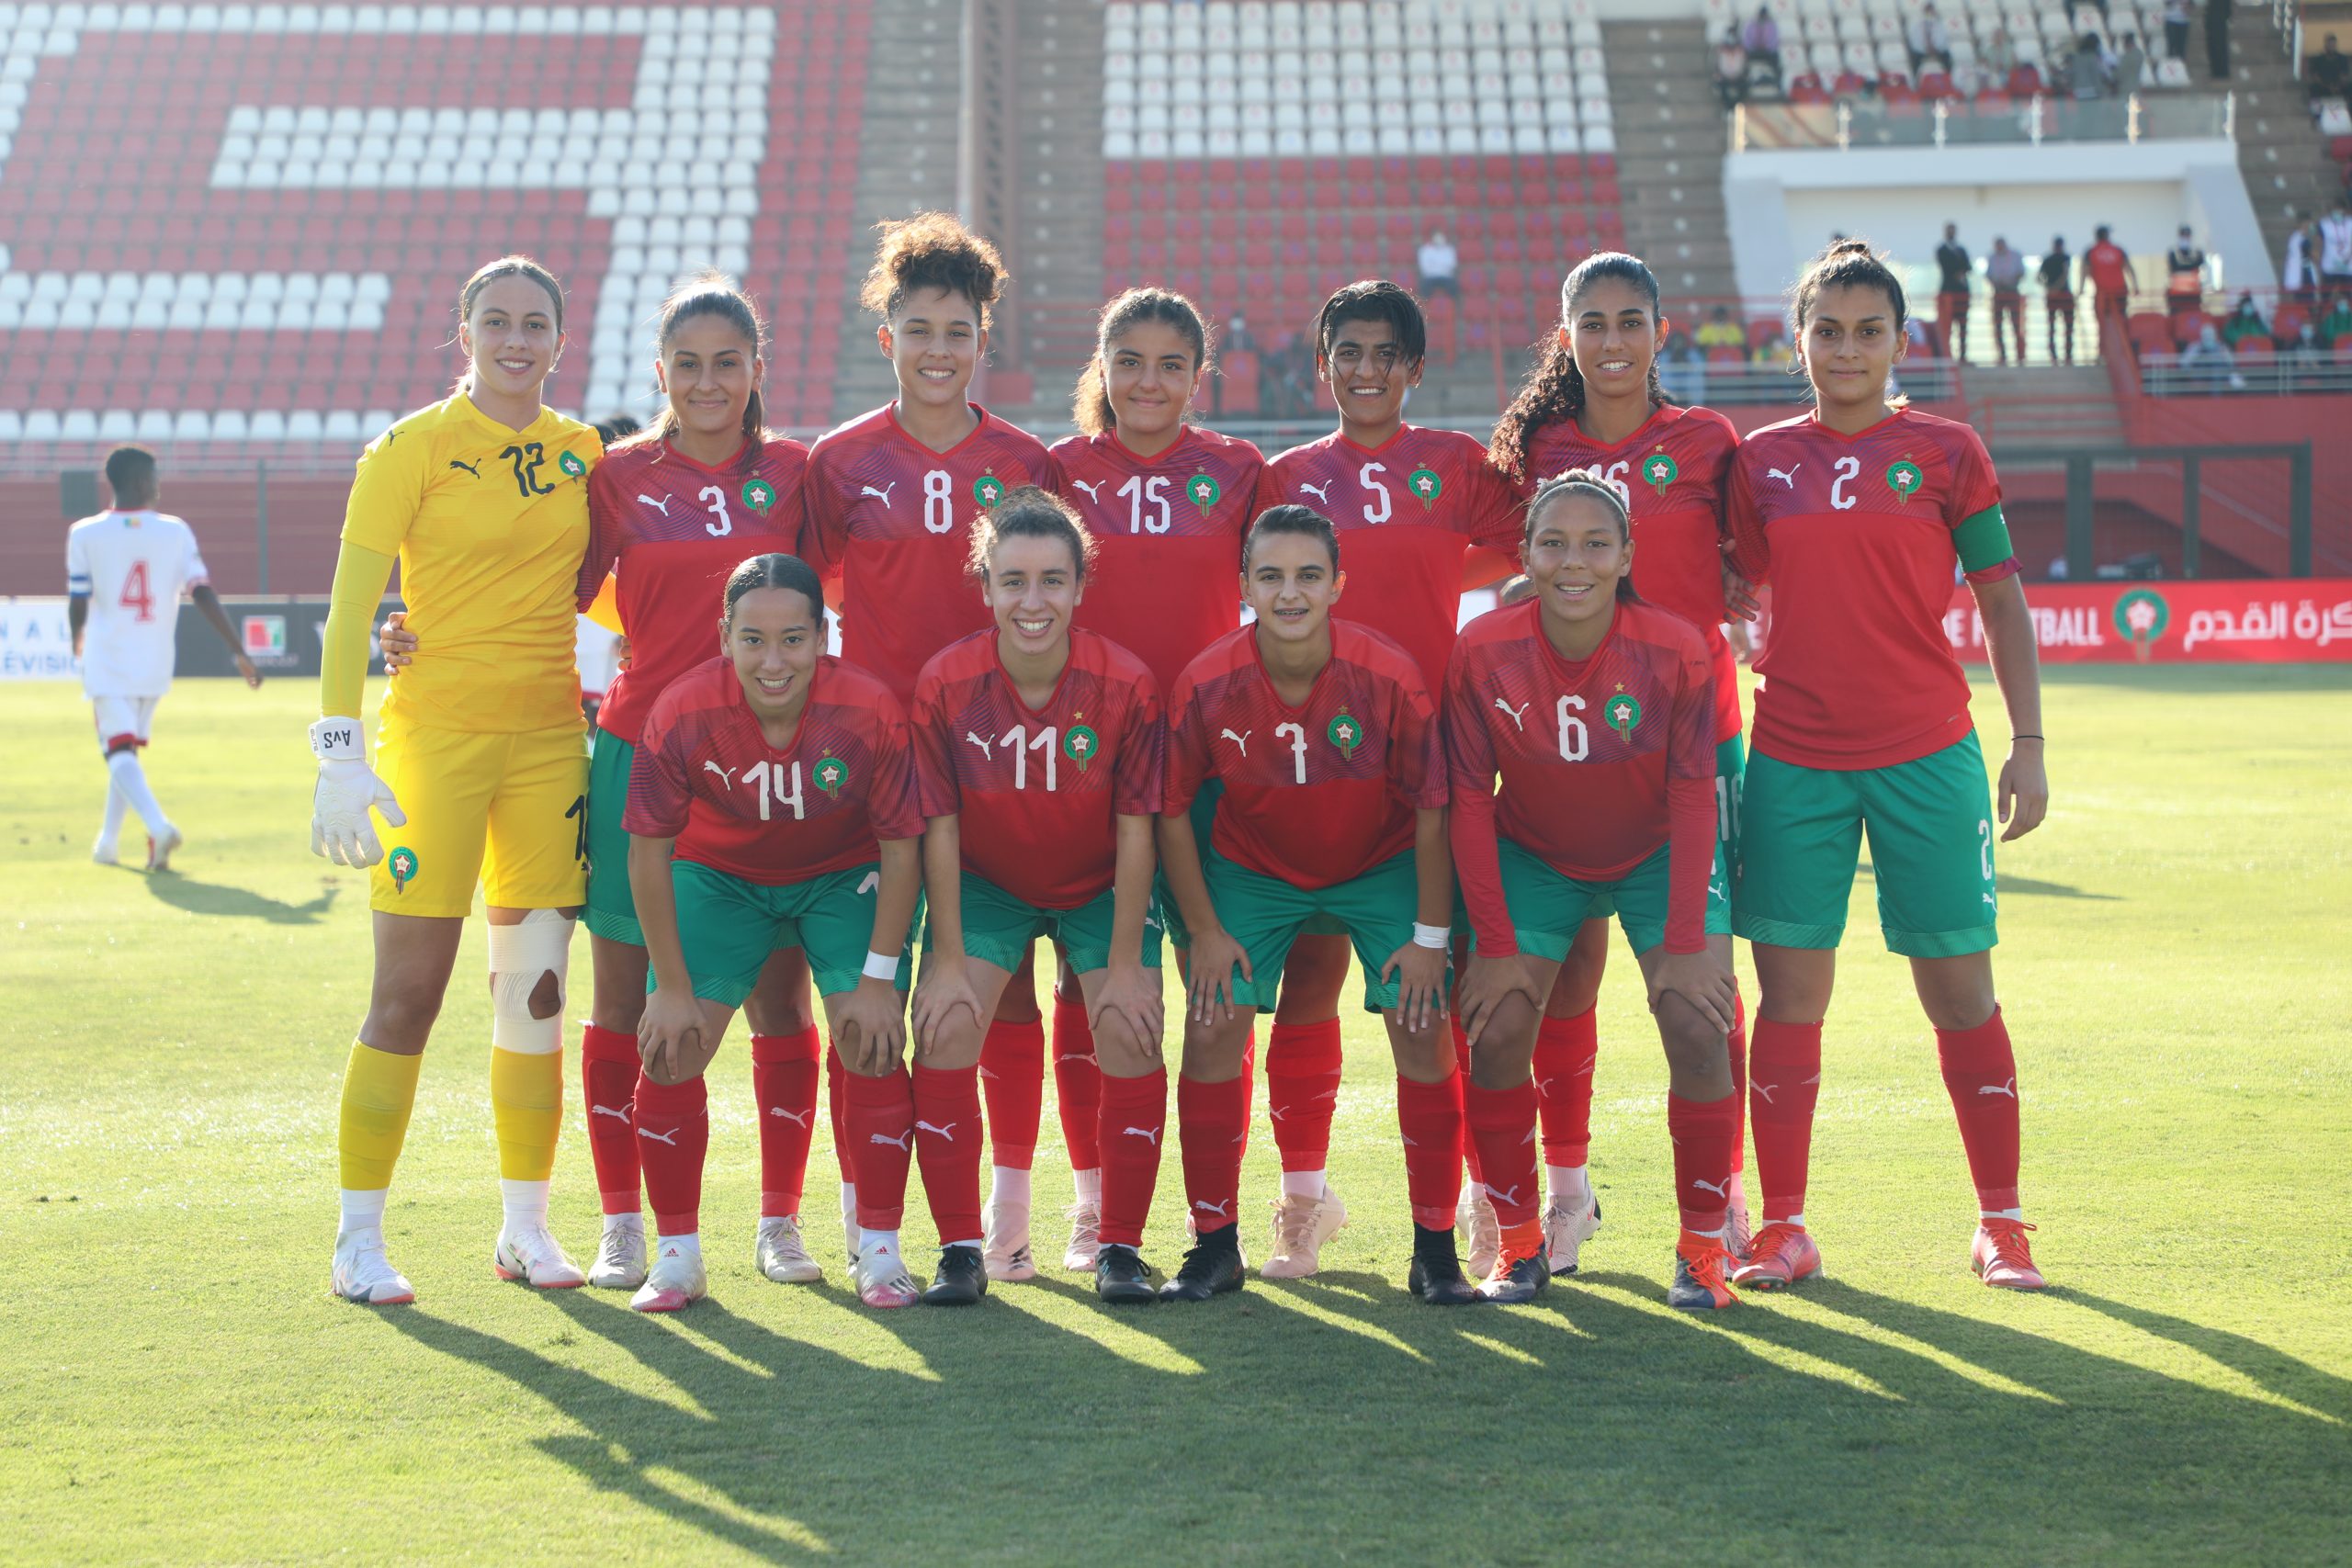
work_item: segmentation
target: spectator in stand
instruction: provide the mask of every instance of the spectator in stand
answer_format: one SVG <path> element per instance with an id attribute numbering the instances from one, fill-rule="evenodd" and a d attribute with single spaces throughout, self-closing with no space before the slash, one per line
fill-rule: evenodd
<path id="1" fill-rule="evenodd" d="M 1747 334 L 1739 323 L 1732 320 L 1725 306 L 1718 304 L 1712 308 L 1707 321 L 1701 326 L 1696 335 L 1696 343 L 1702 350 L 1710 351 L 1727 347 L 1746 351 Z"/>
<path id="2" fill-rule="evenodd" d="M 2285 297 L 2301 301 L 2307 308 L 2316 303 L 2317 292 L 2317 255 L 2319 241 L 2318 224 L 2314 221 L 2300 224 L 2290 232 L 2286 243 L 2281 270 L 2281 288 Z"/>
<path id="3" fill-rule="evenodd" d="M 1426 301 L 1442 292 L 1450 295 L 1458 310 L 1462 299 L 1458 279 L 1459 256 L 1456 250 L 1442 231 L 1433 231 L 1429 239 L 1418 251 L 1418 266 L 1421 297 Z"/>
<path id="4" fill-rule="evenodd" d="M 1781 51 L 1781 34 L 1768 5 L 1759 5 L 1755 15 L 1741 30 L 1741 42 L 1751 62 L 1763 63 L 1768 67 L 1775 88 L 1784 86 Z"/>
<path id="5" fill-rule="evenodd" d="M 1236 310 L 1225 325 L 1222 343 L 1218 346 L 1226 353 L 1257 353 L 1259 347 L 1250 329 L 1243 312 Z"/>
<path id="6" fill-rule="evenodd" d="M 2224 388 L 2242 389 L 2245 385 L 2244 378 L 2236 372 L 2233 352 L 2222 340 L 2215 327 L 2209 321 L 2200 328 L 2199 339 L 2181 355 L 2179 364 L 2183 380 L 2190 389 L 2215 391 Z"/>
<path id="7" fill-rule="evenodd" d="M 2252 293 L 2244 291 L 2232 313 L 2221 328 L 2221 337 L 2233 352 L 2249 339 L 2260 339 L 2267 342 L 2271 337 L 2271 328 L 2260 311 Z"/>
<path id="8" fill-rule="evenodd" d="M 2227 83 L 2231 76 L 2230 26 L 2235 0 L 2203 0 L 2206 39 L 2210 74 L 2217 83 Z"/>
<path id="9" fill-rule="evenodd" d="M 2052 363 L 2074 364 L 2074 323 L 2075 301 L 2073 272 L 2075 260 L 2067 251 L 2064 235 L 2054 236 L 2052 248 L 2039 263 L 2038 278 L 2044 290 L 2049 356 Z M 2061 326 L 2064 330 L 2062 354 Z"/>
<path id="10" fill-rule="evenodd" d="M 1727 27 L 1715 52 L 1715 86 L 1726 112 L 1745 99 L 1748 56 L 1736 27 Z"/>
<path id="11" fill-rule="evenodd" d="M 2165 57 L 2170 59 L 2185 61 L 2193 10 L 2191 0 L 2164 0 L 2163 19 L 2165 35 Z"/>
<path id="12" fill-rule="evenodd" d="M 2102 225 L 2095 230 L 2095 243 L 2085 255 L 2085 275 L 2094 289 L 2096 318 L 2103 354 L 2111 331 L 2120 342 L 2128 314 L 2132 281 L 2131 264 L 2128 254 L 2111 240 L 2109 227 Z"/>
<path id="13" fill-rule="evenodd" d="M 2135 32 L 2121 33 L 2115 57 L 2114 89 L 2117 95 L 2127 97 L 2142 89 L 2145 85 L 2147 61 L 2145 51 Z"/>
<path id="14" fill-rule="evenodd" d="M 1991 79 L 1996 84 L 2005 85 L 2019 63 L 2016 48 L 2005 27 L 1996 26 L 1979 51 L 1979 57 Z"/>
<path id="15" fill-rule="evenodd" d="M 2308 94 L 2312 101 L 2332 97 L 2345 97 L 2352 87 L 2352 59 L 2340 51 L 2335 34 L 2325 35 L 2322 51 L 2305 62 Z"/>
<path id="16" fill-rule="evenodd" d="M 1954 68 L 1949 28 L 1938 13 L 1935 5 L 1930 1 L 1911 19 L 1905 33 L 1915 74 L 1922 73 L 1928 60 L 1936 60 L 1948 73 Z"/>
<path id="17" fill-rule="evenodd" d="M 2314 325 L 2314 335 L 2320 346 L 2332 353 L 2342 344 L 2352 340 L 2352 297 L 2338 293 L 2334 297 L 2329 309 Z"/>
<path id="18" fill-rule="evenodd" d="M 2279 362 L 2295 374 L 2294 389 L 2309 389 L 2312 384 L 2312 374 L 2329 364 L 2330 356 L 2320 342 L 2313 323 L 2306 320 L 2300 325 L 2295 339 L 2278 353 Z"/>
<path id="19" fill-rule="evenodd" d="M 2193 241 L 2191 228 L 2185 224 L 2178 229 L 2176 245 L 2167 252 L 2165 261 L 2167 310 L 2176 317 L 2201 310 L 2207 254 Z"/>
<path id="20" fill-rule="evenodd" d="M 1682 408 L 1703 404 L 1705 398 L 1705 355 L 1687 333 L 1677 327 L 1669 332 L 1659 363 L 1660 386 L 1668 401 Z"/>
<path id="21" fill-rule="evenodd" d="M 2080 36 L 2065 64 L 2069 90 L 2076 100 L 2089 100 L 2103 96 L 2107 83 L 2107 65 L 2099 38 L 2095 34 L 2086 32 Z"/>
<path id="22" fill-rule="evenodd" d="M 2006 367 L 2009 362 L 2009 344 L 2014 341 L 2017 363 L 2022 367 L 2026 358 L 2023 328 L 2022 282 L 2027 269 L 2024 256 L 2007 246 L 2005 238 L 1996 235 L 1984 267 L 1992 296 L 1994 333 L 1997 364 Z"/>
<path id="23" fill-rule="evenodd" d="M 1968 251 L 1958 242 L 1956 223 L 1946 223 L 1943 241 L 1934 254 L 1940 275 L 1938 296 L 1938 327 L 1951 358 L 1959 363 L 1966 363 L 1966 346 L 1973 264 Z"/>
<path id="24" fill-rule="evenodd" d="M 1756 366 L 1788 369 L 1793 363 L 1792 351 L 1783 333 L 1775 325 L 1769 334 L 1750 354 L 1750 362 Z"/>
<path id="25" fill-rule="evenodd" d="M 2352 288 L 2352 207 L 2340 196 L 2328 214 L 2319 220 L 2317 264 L 2321 290 L 2332 293 Z"/>

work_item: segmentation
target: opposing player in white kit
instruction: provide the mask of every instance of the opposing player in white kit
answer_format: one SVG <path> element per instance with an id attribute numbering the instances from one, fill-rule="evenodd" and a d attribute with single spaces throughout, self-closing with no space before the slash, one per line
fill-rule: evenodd
<path id="1" fill-rule="evenodd" d="M 74 524 L 68 539 L 69 622 L 111 781 L 102 827 L 91 851 L 94 862 L 118 864 L 118 836 L 127 808 L 140 814 L 149 837 L 148 870 L 164 871 L 183 840 L 158 804 L 146 780 L 137 750 L 148 744 L 154 708 L 170 685 L 175 667 L 178 602 L 185 589 L 230 649 L 239 673 L 252 688 L 262 683 L 209 581 L 194 534 L 184 520 L 153 510 L 159 491 L 154 457 L 142 447 L 122 446 L 109 454 L 105 468 L 115 503 L 111 509 Z"/>

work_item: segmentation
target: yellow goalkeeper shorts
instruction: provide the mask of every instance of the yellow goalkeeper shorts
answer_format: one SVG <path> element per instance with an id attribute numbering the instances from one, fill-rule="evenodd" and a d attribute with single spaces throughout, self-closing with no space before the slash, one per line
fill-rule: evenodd
<path id="1" fill-rule="evenodd" d="M 460 918 L 469 913 L 478 884 L 489 906 L 526 908 L 574 907 L 584 903 L 587 863 L 585 794 L 589 759 L 584 727 L 579 723 L 522 733 L 479 733 L 428 728 L 387 718 L 379 732 L 374 765 L 407 817 L 403 827 L 375 820 L 387 854 L 371 871 L 370 908 L 386 913 Z"/>

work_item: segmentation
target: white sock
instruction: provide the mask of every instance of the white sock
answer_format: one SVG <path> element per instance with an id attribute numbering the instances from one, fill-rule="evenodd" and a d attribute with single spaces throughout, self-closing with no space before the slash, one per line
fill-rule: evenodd
<path id="1" fill-rule="evenodd" d="M 545 1226 L 548 1218 L 549 1182 L 502 1179 L 500 1183 L 505 1221 L 509 1226 Z"/>
<path id="2" fill-rule="evenodd" d="M 1487 1190 L 1484 1183 L 1465 1178 L 1462 1190 L 1463 1194 L 1459 1206 L 1473 1206 L 1477 1201 L 1487 1197 Z"/>
<path id="3" fill-rule="evenodd" d="M 339 1235 L 363 1230 L 381 1231 L 388 1194 L 388 1190 L 363 1190 L 344 1189 L 339 1190 L 341 1215 Z"/>
<path id="4" fill-rule="evenodd" d="M 1589 1205 L 1592 1196 L 1586 1168 L 1547 1165 L 1544 1168 L 1546 1186 L 1553 1206 L 1579 1211 Z"/>
<path id="5" fill-rule="evenodd" d="M 657 1235 L 653 1250 L 657 1257 L 673 1247 L 690 1257 L 698 1258 L 700 1254 L 699 1236 L 698 1232 L 673 1235 Z"/>
<path id="6" fill-rule="evenodd" d="M 1031 1174 L 1029 1169 L 993 1166 L 991 1169 L 990 1205 L 1029 1208 L 1032 1199 Z"/>
<path id="7" fill-rule="evenodd" d="M 2023 1221 L 2023 1214 L 2021 1207 L 2003 1210 L 1980 1210 L 1980 1219 L 1998 1219 L 2019 1222 Z"/>
<path id="8" fill-rule="evenodd" d="M 845 1222 L 854 1226 L 856 1209 L 856 1187 L 854 1182 L 845 1180 L 840 1183 L 840 1198 L 842 1213 Z"/>
<path id="9" fill-rule="evenodd" d="M 885 1257 L 900 1258 L 899 1233 L 895 1229 L 887 1231 L 867 1229 L 861 1232 L 859 1253 L 862 1258 L 874 1258 Z"/>
<path id="10" fill-rule="evenodd" d="M 975 1237 L 967 1239 L 942 1242 L 943 1250 L 950 1247 L 966 1247 L 977 1251 L 984 1247 L 984 1238 Z"/>
<path id="11" fill-rule="evenodd" d="M 605 1214 L 603 1221 L 603 1231 L 607 1235 L 622 1230 L 633 1230 L 642 1234 L 644 1227 L 643 1214 L 638 1211 Z"/>
<path id="12" fill-rule="evenodd" d="M 1313 1170 L 1283 1171 L 1281 1179 L 1281 1190 L 1284 1196 L 1299 1195 L 1319 1200 L 1328 1196 L 1329 1190 L 1325 1169 L 1317 1168 Z"/>
<path id="13" fill-rule="evenodd" d="M 1102 1169 L 1097 1168 L 1073 1171 L 1076 1200 L 1082 1204 L 1099 1206 L 1102 1193 Z"/>
<path id="14" fill-rule="evenodd" d="M 1805 1223 L 1804 1213 L 1800 1212 L 1783 1220 L 1776 1222 L 1767 1222 L 1780 1224 L 1793 1228 L 1802 1230 L 1805 1228 Z"/>
<path id="15" fill-rule="evenodd" d="M 110 754 L 108 763 L 114 787 L 139 814 L 149 834 L 159 840 L 165 836 L 170 827 L 146 780 L 135 749 L 126 748 Z"/>
<path id="16" fill-rule="evenodd" d="M 129 809 L 130 802 L 120 790 L 114 785 L 110 775 L 107 795 L 98 842 L 111 849 L 118 844 L 123 818 Z"/>

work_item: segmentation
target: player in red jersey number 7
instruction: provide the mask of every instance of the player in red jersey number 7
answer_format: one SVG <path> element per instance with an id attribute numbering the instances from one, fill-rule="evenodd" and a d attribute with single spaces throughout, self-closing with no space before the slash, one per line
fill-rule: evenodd
<path id="1" fill-rule="evenodd" d="M 1839 242 L 1815 261 L 1795 291 L 1798 355 L 1817 399 L 1814 412 L 1753 433 L 1735 463 L 1729 511 L 1742 572 L 1774 588 L 1774 629 L 1762 658 L 1735 899 L 1735 930 L 1751 942 L 1761 991 L 1749 1066 L 1750 1109 L 1766 1223 L 1736 1280 L 1760 1289 L 1793 1283 L 1821 1266 L 1804 1215 L 1812 1123 L 1822 1070 L 1821 1034 L 1862 838 L 1868 833 L 1884 942 L 1909 960 L 1916 990 L 1931 1022 L 1980 1207 L 1971 1261 L 1988 1285 L 2039 1290 L 2018 1197 L 2019 1107 L 2015 1059 L 1995 987 L 1989 951 L 1997 940 L 1993 812 L 1963 674 L 1942 629 L 1955 567 L 1971 581 L 2013 737 L 1998 782 L 2002 842 L 2033 830 L 2048 807 L 2035 639 L 1990 460 L 1973 430 L 1886 400 L 1888 376 L 1904 353 L 1906 308 L 1901 283 L 1863 242 Z"/>
<path id="2" fill-rule="evenodd" d="M 1714 834 L 1713 679 L 1706 647 L 1694 627 L 1632 593 L 1630 519 L 1615 489 L 1587 470 L 1547 481 L 1530 503 L 1525 558 L 1534 598 L 1478 618 L 1457 644 L 1445 694 L 1454 854 L 1475 948 L 1458 998 L 1473 1055 L 1465 1113 L 1502 1231 L 1498 1257 L 1481 1292 L 1495 1302 L 1528 1301 L 1549 1281 L 1547 1251 L 1534 1203 L 1536 1090 L 1529 1077 L 1540 1009 L 1571 942 L 1594 909 L 1614 909 L 1642 967 L 1669 1069 L 1668 1114 L 1681 1225 L 1668 1304 L 1697 1310 L 1732 1305 L 1724 1238 L 1736 1114 L 1725 1042 L 1734 1010 L 1727 878 Z"/>

